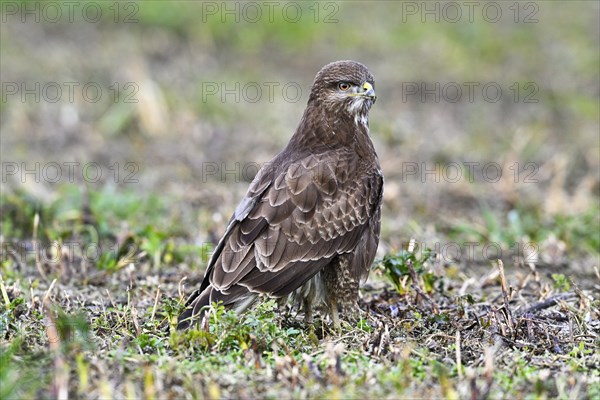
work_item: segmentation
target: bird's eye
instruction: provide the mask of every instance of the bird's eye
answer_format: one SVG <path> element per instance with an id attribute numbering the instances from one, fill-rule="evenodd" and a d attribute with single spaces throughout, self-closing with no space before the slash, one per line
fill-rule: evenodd
<path id="1" fill-rule="evenodd" d="M 346 91 L 350 89 L 350 84 L 346 82 L 341 82 L 338 84 L 338 88 L 343 91 Z"/>

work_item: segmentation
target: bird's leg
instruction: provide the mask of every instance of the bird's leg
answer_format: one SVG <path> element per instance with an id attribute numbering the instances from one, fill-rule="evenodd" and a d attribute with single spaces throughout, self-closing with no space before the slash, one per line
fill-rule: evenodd
<path id="1" fill-rule="evenodd" d="M 313 322 L 312 305 L 312 301 L 307 297 L 305 297 L 303 301 L 303 306 L 305 313 L 305 323 L 312 326 Z"/>
<path id="2" fill-rule="evenodd" d="M 341 331 L 341 327 L 339 319 L 337 301 L 335 298 L 331 297 L 329 300 L 329 307 L 332 320 L 335 329 L 339 332 Z"/>

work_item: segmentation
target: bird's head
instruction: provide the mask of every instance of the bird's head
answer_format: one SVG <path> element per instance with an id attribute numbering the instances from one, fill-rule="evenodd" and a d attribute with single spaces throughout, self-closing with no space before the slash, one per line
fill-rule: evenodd
<path id="1" fill-rule="evenodd" d="M 309 104 L 332 112 L 336 115 L 343 115 L 364 123 L 367 119 L 369 110 L 376 101 L 374 77 L 363 64 L 353 61 L 337 61 L 326 65 L 319 71 L 315 78 L 309 99 Z"/>

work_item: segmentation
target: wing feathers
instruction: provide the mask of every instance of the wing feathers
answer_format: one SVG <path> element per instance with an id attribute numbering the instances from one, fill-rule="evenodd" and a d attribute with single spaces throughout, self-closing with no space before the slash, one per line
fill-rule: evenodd
<path id="1" fill-rule="evenodd" d="M 382 182 L 376 173 L 366 174 L 359 182 L 351 182 L 347 179 L 350 170 L 356 170 L 359 166 L 353 153 L 346 154 L 341 150 L 337 153 L 312 154 L 289 164 L 288 169 L 265 171 L 261 170 L 251 185 L 247 195 L 237 209 L 225 235 L 210 263 L 205 278 L 210 280 L 211 288 L 203 281 L 203 288 L 212 290 L 210 300 L 218 299 L 227 304 L 250 303 L 256 293 L 267 293 L 276 297 L 287 295 L 297 289 L 340 254 L 356 253 L 351 264 L 352 274 L 358 277 L 365 276 L 377 245 L 379 226 L 371 226 L 370 222 L 376 215 L 380 203 Z M 205 302 L 209 299 L 204 292 L 201 300 Z"/>
<path id="2" fill-rule="evenodd" d="M 299 287 L 315 275 L 325 265 L 331 260 L 328 259 L 321 259 L 315 262 L 298 262 L 290 264 L 288 267 L 278 273 L 269 271 L 265 272 L 260 272 L 256 270 L 251 271 L 239 284 L 247 288 L 253 292 L 267 293 L 275 297 L 281 297 L 289 294 Z"/>

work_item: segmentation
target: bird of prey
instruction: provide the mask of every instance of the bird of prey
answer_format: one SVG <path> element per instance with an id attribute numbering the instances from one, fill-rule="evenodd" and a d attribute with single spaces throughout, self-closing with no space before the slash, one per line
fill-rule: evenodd
<path id="1" fill-rule="evenodd" d="M 297 128 L 284 150 L 260 169 L 230 220 L 223 236 L 215 249 L 200 287 L 191 295 L 178 321 L 178 329 L 184 329 L 203 319 L 210 304 L 217 302 L 241 314 L 263 294 L 273 298 L 290 298 L 304 309 L 306 323 L 312 323 L 313 309 L 325 305 L 335 327 L 339 328 L 338 306 L 344 311 L 355 308 L 360 281 L 366 279 L 379 242 L 383 179 L 377 155 L 369 134 L 368 113 L 376 98 L 373 76 L 363 64 L 353 61 L 337 61 L 324 66 L 316 75 L 305 111 Z"/>

